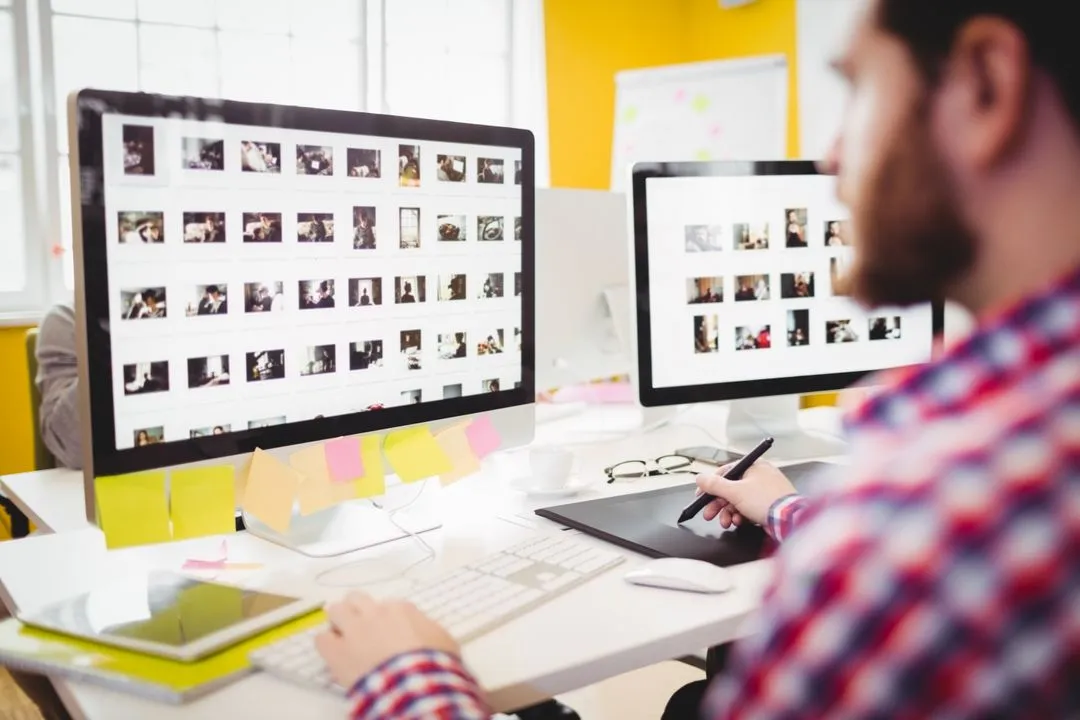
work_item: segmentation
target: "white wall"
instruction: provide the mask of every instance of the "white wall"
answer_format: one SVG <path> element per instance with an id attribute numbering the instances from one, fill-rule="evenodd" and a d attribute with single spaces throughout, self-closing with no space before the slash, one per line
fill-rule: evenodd
<path id="1" fill-rule="evenodd" d="M 826 153 L 839 129 L 846 103 L 846 87 L 828 64 L 841 49 L 852 28 L 864 0 L 797 0 L 797 40 L 800 146 L 803 158 L 819 159 Z M 946 309 L 945 341 L 948 346 L 968 334 L 973 326 L 973 320 L 966 311 L 950 304 Z"/>

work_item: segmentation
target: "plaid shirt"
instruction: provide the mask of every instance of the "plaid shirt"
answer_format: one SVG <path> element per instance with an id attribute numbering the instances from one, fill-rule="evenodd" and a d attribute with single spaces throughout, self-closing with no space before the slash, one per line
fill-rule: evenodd
<path id="1" fill-rule="evenodd" d="M 1041 295 L 984 322 L 978 332 L 939 361 L 888 379 L 888 389 L 868 400 L 848 421 L 853 463 L 840 470 L 835 489 L 813 498 L 790 496 L 774 503 L 766 527 L 782 543 L 776 559 L 776 577 L 755 620 L 756 632 L 739 644 L 726 673 L 714 683 L 706 703 L 706 716 L 719 719 L 874 718 L 1080 718 L 1080 272 Z M 485 718 L 475 683 L 451 684 L 435 701 L 443 714 L 371 715 L 371 689 L 395 686 L 379 673 L 358 685 L 358 717 Z M 430 672 L 466 678 L 459 662 L 447 657 Z M 395 660 L 418 669 L 431 661 L 418 654 Z M 412 681 L 421 688 L 435 687 L 435 681 Z"/>

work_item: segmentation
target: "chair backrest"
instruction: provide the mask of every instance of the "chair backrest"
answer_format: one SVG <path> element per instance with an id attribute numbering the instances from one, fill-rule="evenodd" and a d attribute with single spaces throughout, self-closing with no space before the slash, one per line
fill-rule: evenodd
<path id="1" fill-rule="evenodd" d="M 26 332 L 26 348 L 30 387 L 31 409 L 33 426 L 34 450 L 34 464 L 36 470 L 44 470 L 56 467 L 55 459 L 45 446 L 41 433 L 40 407 L 41 403 L 41 396 L 36 381 L 38 366 L 36 352 L 38 331 L 35 327 Z"/>

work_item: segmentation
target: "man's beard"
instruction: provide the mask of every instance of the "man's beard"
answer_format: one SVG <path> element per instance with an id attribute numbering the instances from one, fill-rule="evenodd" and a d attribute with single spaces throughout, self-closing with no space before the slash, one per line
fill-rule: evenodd
<path id="1" fill-rule="evenodd" d="M 928 128 L 926 100 L 915 105 L 879 167 L 863 192 L 864 202 L 852 211 L 856 251 L 850 273 L 841 279 L 839 289 L 870 308 L 889 305 L 906 306 L 945 299 L 948 289 L 974 263 L 976 242 L 958 211 L 951 179 L 934 146 Z"/>

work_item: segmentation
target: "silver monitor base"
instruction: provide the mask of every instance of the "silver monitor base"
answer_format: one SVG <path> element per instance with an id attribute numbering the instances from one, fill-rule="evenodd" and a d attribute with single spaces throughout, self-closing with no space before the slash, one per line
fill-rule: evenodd
<path id="1" fill-rule="evenodd" d="M 309 557 L 329 557 L 341 555 L 440 528 L 442 520 L 429 509 L 421 506 L 398 510 L 388 510 L 377 507 L 367 501 L 358 500 L 344 503 L 308 516 L 293 514 L 288 533 L 278 533 L 247 513 L 243 514 L 246 528 L 251 534 Z"/>
<path id="2" fill-rule="evenodd" d="M 724 436 L 727 440 L 722 449 L 741 454 L 748 452 L 766 437 L 774 437 L 775 443 L 766 458 L 775 461 L 797 461 L 844 455 L 848 452 L 847 443 L 838 435 L 810 430 L 799 423 L 800 396 L 778 396 L 774 397 L 745 399 L 728 402 L 728 411 Z M 643 408 L 642 432 L 651 432 L 678 421 L 677 417 L 685 407 Z M 722 435 L 717 427 L 716 435 Z"/>

